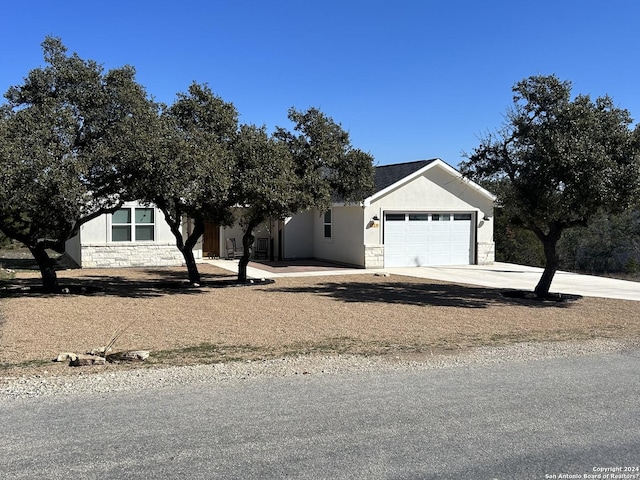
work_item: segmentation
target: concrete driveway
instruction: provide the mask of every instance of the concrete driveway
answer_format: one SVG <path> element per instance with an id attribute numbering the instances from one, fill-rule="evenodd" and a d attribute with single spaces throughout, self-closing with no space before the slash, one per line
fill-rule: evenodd
<path id="1" fill-rule="evenodd" d="M 497 262 L 492 265 L 474 265 L 429 267 L 395 268 L 385 269 L 392 274 L 439 280 L 454 283 L 476 285 L 497 288 L 529 290 L 533 291 L 543 272 L 540 268 Z M 584 296 L 622 299 L 640 301 L 640 282 L 635 282 L 559 271 L 555 274 L 550 291 Z"/>
<path id="2" fill-rule="evenodd" d="M 411 277 L 438 280 L 451 283 L 474 285 L 506 289 L 517 289 L 533 291 L 542 274 L 542 268 L 497 262 L 491 265 L 474 265 L 423 267 L 401 267 L 372 270 L 334 267 L 334 269 L 325 267 L 309 268 L 304 270 L 283 268 L 278 272 L 260 268 L 260 264 L 252 262 L 248 268 L 248 276 L 254 278 L 268 278 L 333 275 L 386 273 Z M 636 282 L 558 271 L 552 283 L 551 291 L 555 292 L 593 297 L 611 298 L 640 301 L 640 282 Z M 237 260 L 205 260 L 203 261 L 237 273 Z"/>

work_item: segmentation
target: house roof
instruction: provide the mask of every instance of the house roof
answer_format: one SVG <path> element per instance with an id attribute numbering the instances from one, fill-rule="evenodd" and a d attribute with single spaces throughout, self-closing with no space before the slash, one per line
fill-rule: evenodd
<path id="1" fill-rule="evenodd" d="M 432 159 L 430 160 L 423 160 L 396 164 L 379 166 L 375 167 L 375 193 L 380 191 L 421 169 L 427 165 L 435 161 L 437 159 Z"/>

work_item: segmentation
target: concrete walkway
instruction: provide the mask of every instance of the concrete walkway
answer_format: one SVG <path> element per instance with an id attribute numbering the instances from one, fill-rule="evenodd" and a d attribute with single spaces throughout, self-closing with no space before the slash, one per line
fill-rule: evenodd
<path id="1" fill-rule="evenodd" d="M 491 265 L 472 265 L 429 267 L 399 267 L 374 270 L 342 268 L 289 272 L 284 269 L 282 274 L 257 268 L 253 266 L 248 267 L 247 273 L 250 278 L 269 278 L 311 276 L 342 275 L 386 273 L 404 276 L 437 280 L 452 283 L 484 286 L 495 288 L 533 290 L 542 274 L 541 268 L 504 263 L 495 263 Z M 552 283 L 551 291 L 585 296 L 621 299 L 640 301 L 640 282 L 636 282 L 558 271 Z M 237 260 L 202 260 L 206 263 L 237 273 L 238 264 Z"/>
<path id="2" fill-rule="evenodd" d="M 281 272 L 276 272 L 256 267 L 256 262 L 251 262 L 247 268 L 247 276 L 250 278 L 263 278 L 268 279 L 288 277 L 315 276 L 338 275 L 363 274 L 373 274 L 382 270 L 369 270 L 361 268 L 349 268 L 337 267 L 333 269 L 325 267 L 321 268 L 316 268 L 312 267 L 302 270 L 295 268 L 288 269 L 284 267 Z M 237 274 L 238 270 L 238 260 L 214 259 L 204 259 L 199 262 L 209 264 L 232 272 Z"/>

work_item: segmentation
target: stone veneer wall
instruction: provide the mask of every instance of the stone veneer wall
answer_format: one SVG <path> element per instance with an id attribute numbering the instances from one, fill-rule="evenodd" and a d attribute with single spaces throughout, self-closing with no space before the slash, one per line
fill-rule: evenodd
<path id="1" fill-rule="evenodd" d="M 365 245 L 365 268 L 384 268 L 384 245 Z"/>
<path id="2" fill-rule="evenodd" d="M 166 266 L 179 266 L 183 264 L 184 260 L 181 253 L 177 248 L 175 244 L 156 244 L 133 243 L 129 244 L 83 245 L 81 251 L 81 260 L 83 268 L 106 268 L 129 267 Z"/>
<path id="3" fill-rule="evenodd" d="M 495 263 L 495 242 L 478 242 L 477 249 L 478 247 L 478 254 L 477 256 L 479 265 L 487 265 Z"/>
<path id="4" fill-rule="evenodd" d="M 365 246 L 365 268 L 384 268 L 384 245 L 373 245 L 371 246 Z M 478 265 L 487 265 L 495 263 L 495 242 L 479 242 L 477 246 L 478 250 Z"/>

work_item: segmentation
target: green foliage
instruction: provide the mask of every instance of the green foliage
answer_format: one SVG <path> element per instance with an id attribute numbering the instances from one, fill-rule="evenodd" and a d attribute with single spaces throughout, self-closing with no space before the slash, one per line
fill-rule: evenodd
<path id="1" fill-rule="evenodd" d="M 233 168 L 233 160 L 230 154 L 230 146 L 236 134 L 238 114 L 233 105 L 214 95 L 208 86 L 194 83 L 189 88 L 188 93 L 180 93 L 174 104 L 164 110 L 156 125 L 157 131 L 153 140 L 153 156 L 135 166 L 135 180 L 133 190 L 138 198 L 155 203 L 171 218 L 171 223 L 180 224 L 183 215 L 215 221 L 225 220 L 228 211 Z"/>
<path id="2" fill-rule="evenodd" d="M 6 248 L 10 246 L 11 244 L 11 239 L 4 234 L 0 231 L 0 248 Z"/>
<path id="3" fill-rule="evenodd" d="M 616 215 L 602 213 L 595 217 L 588 227 L 578 228 L 567 231 L 559 243 L 558 248 L 562 268 L 570 270 L 599 274 L 603 273 L 612 274 L 638 274 L 640 264 L 640 210 L 635 210 Z"/>
<path id="4" fill-rule="evenodd" d="M 69 54 L 59 39 L 49 37 L 42 43 L 46 66 L 30 71 L 23 85 L 11 87 L 5 95 L 8 102 L 0 107 L 0 232 L 25 244 L 39 263 L 45 288 L 57 289 L 57 278 L 46 249 L 63 250 L 65 241 L 75 235 L 82 224 L 105 213 L 116 211 L 126 199 L 155 204 L 161 209 L 184 256 L 192 282 L 200 281 L 192 250 L 208 221 L 224 225 L 232 222 L 232 206 L 244 205 L 243 221 L 251 241 L 251 230 L 269 217 L 284 217 L 310 208 L 327 209 L 336 198 L 347 203 L 364 199 L 373 188 L 373 157 L 351 146 L 347 131 L 316 109 L 300 112 L 291 109 L 288 116 L 295 125 L 295 133 L 280 128 L 270 137 L 263 128 L 249 126 L 238 127 L 238 113 L 233 105 L 214 95 L 208 86 L 194 83 L 169 107 L 151 102 L 135 79 L 134 68 L 127 66 L 105 72 L 97 62 Z M 181 224 L 186 216 L 193 222 L 184 239 Z"/>
<path id="5" fill-rule="evenodd" d="M 518 221 L 509 216 L 505 209 L 499 207 L 494 210 L 495 214 L 493 231 L 496 251 L 496 261 L 541 267 L 546 263 L 542 244 L 532 231 L 522 227 Z M 504 195 L 503 191 L 508 185 L 508 180 L 479 179 L 480 185 L 500 198 Z"/>
<path id="6" fill-rule="evenodd" d="M 0 122 L 0 230 L 8 237 L 19 240 L 31 250 L 40 266 L 46 288 L 57 289 L 56 274 L 44 249 L 51 248 L 61 251 L 66 240 L 74 235 L 83 223 L 118 207 L 124 198 L 126 177 L 123 166 L 145 155 L 145 134 L 150 130 L 144 125 L 155 116 L 154 106 L 147 99 L 143 88 L 135 82 L 135 70 L 127 66 L 105 72 L 95 61 L 82 59 L 75 54 L 69 55 L 59 39 L 48 37 L 42 44 L 46 66 L 30 71 L 23 85 L 11 87 L 5 95 L 8 102 L 1 107 Z"/>
<path id="7" fill-rule="evenodd" d="M 300 187 L 300 178 L 296 176 L 295 167 L 292 155 L 284 142 L 268 135 L 264 127 L 260 128 L 252 125 L 244 125 L 240 127 L 234 147 L 234 180 L 233 195 L 235 199 L 234 204 L 243 206 L 241 220 L 244 224 L 259 223 L 270 217 L 281 218 L 292 215 L 298 207 L 302 193 Z"/>
<path id="8" fill-rule="evenodd" d="M 462 173 L 478 180 L 490 180 L 499 183 L 498 201 L 504 215 L 516 225 L 530 230 L 541 240 L 545 254 L 545 271 L 535 291 L 540 295 L 546 295 L 559 262 L 556 250 L 556 245 L 564 230 L 571 227 L 587 225 L 599 211 L 614 213 L 624 211 L 637 199 L 640 192 L 640 165 L 638 161 L 638 131 L 630 131 L 631 119 L 628 112 L 615 106 L 609 97 L 602 97 L 592 101 L 588 95 L 579 95 L 571 100 L 571 84 L 554 76 L 534 76 L 520 81 L 513 87 L 514 104 L 507 114 L 507 122 L 497 134 L 487 136 L 462 165 Z"/>
<path id="9" fill-rule="evenodd" d="M 516 264 L 543 267 L 545 263 L 544 251 L 540 240 L 529 230 L 513 225 L 497 210 L 495 215 L 494 234 L 494 239 L 496 247 L 496 260 L 500 262 L 514 263 Z"/>
<path id="10" fill-rule="evenodd" d="M 323 210 L 327 209 L 335 199 L 349 203 L 361 201 L 372 192 L 374 172 L 373 159 L 371 155 L 351 146 L 349 135 L 342 127 L 317 109 L 311 108 L 303 113 L 292 108 L 289 112 L 289 119 L 295 124 L 294 133 L 280 127 L 275 130 L 274 137 L 287 145 L 295 162 L 295 174 L 300 180 L 298 185 L 300 196 L 297 211 L 313 207 Z"/>

